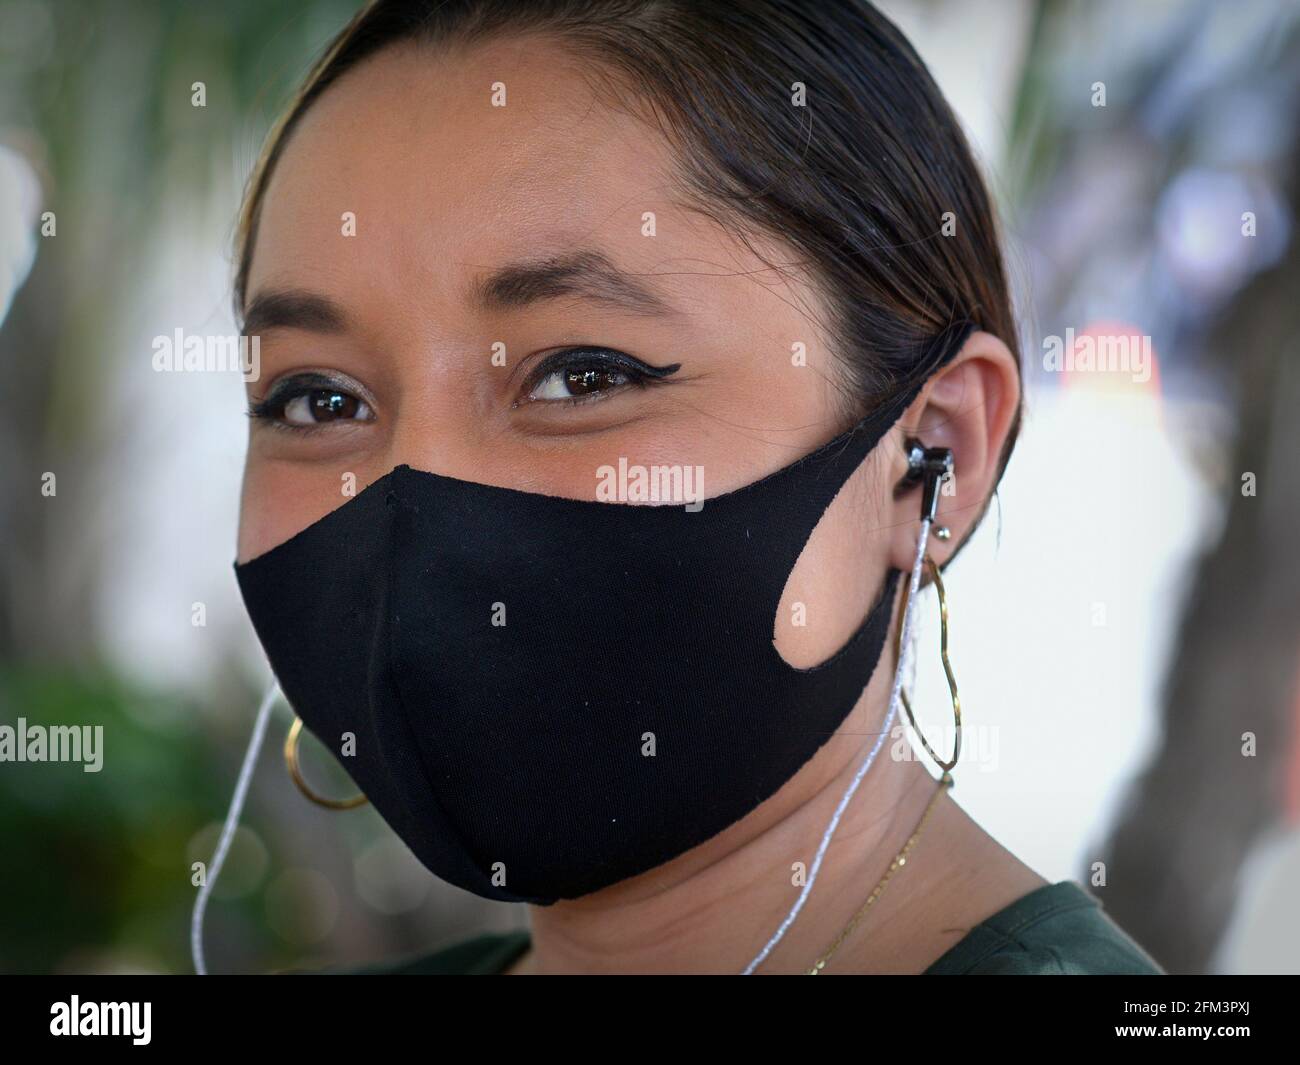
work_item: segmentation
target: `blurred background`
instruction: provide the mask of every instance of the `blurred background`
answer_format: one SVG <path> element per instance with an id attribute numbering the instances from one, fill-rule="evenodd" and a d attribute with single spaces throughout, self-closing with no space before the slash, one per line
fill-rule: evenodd
<path id="1" fill-rule="evenodd" d="M 913 40 L 968 129 L 1000 203 L 1023 328 L 1026 429 L 986 523 L 947 577 L 967 733 L 956 796 L 978 821 L 1049 880 L 1078 879 L 1171 972 L 1300 972 L 1300 569 L 1294 542 L 1300 519 L 1300 2 L 894 0 L 879 4 Z M 0 972 L 188 972 L 192 862 L 210 860 L 268 674 L 231 572 L 246 419 L 238 373 L 156 373 L 154 337 L 236 333 L 230 309 L 231 247 L 238 201 L 262 140 L 310 61 L 356 6 L 339 0 L 0 2 L 0 724 L 102 724 L 105 768 L 0 761 Z M 474 932 L 523 926 L 524 909 L 482 900 L 432 878 L 369 807 L 338 814 L 307 803 L 287 776 L 279 748 L 291 716 L 281 705 L 256 770 L 244 818 L 208 912 L 206 943 L 213 972 L 347 965 L 429 951 Z M 938 638 L 928 610 L 916 704 L 927 734 L 945 735 L 946 689 L 923 650 Z M 333 795 L 352 792 L 328 756 L 305 738 L 308 774 Z"/>

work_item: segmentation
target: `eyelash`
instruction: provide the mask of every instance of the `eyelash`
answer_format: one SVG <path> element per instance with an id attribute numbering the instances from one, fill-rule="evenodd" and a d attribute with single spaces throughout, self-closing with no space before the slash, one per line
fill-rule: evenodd
<path id="1" fill-rule="evenodd" d="M 616 350 L 590 346 L 580 346 L 560 350 L 549 355 L 530 374 L 522 390 L 528 398 L 548 378 L 556 373 L 581 369 L 595 369 L 606 372 L 615 371 L 627 375 L 629 380 L 609 388 L 584 395 L 545 400 L 526 398 L 516 401 L 513 406 L 518 407 L 534 403 L 574 406 L 604 399 L 611 393 L 628 386 L 643 388 L 656 383 L 680 369 L 680 362 L 662 367 L 654 367 Z"/>
<path id="2" fill-rule="evenodd" d="M 373 420 L 373 406 L 369 400 L 361 396 L 355 384 L 320 373 L 304 373 L 284 379 L 276 383 L 261 400 L 251 404 L 247 412 L 249 417 L 263 420 L 268 425 L 278 430 L 299 433 L 310 433 L 324 429 L 333 423 L 326 421 L 311 425 L 285 421 L 285 409 L 294 400 L 319 392 L 331 392 L 354 400 L 365 407 L 371 414 L 366 418 L 351 418 L 344 421 L 363 422 Z"/>
<path id="3" fill-rule="evenodd" d="M 555 373 L 585 368 L 618 372 L 627 376 L 627 381 L 590 394 L 545 400 L 526 398 L 516 401 L 512 407 L 536 404 L 575 406 L 604 399 L 611 393 L 628 386 L 645 388 L 680 370 L 680 363 L 654 367 L 616 350 L 590 346 L 580 346 L 560 350 L 549 355 L 531 372 L 522 390 L 527 398 L 548 378 Z M 249 417 L 259 419 L 277 430 L 299 433 L 316 432 L 334 424 L 328 421 L 312 425 L 285 421 L 285 409 L 293 400 L 319 392 L 333 392 L 350 398 L 365 406 L 371 413 L 370 418 L 349 418 L 342 421 L 373 421 L 373 404 L 359 395 L 355 385 L 320 373 L 305 373 L 276 382 L 262 399 L 251 404 L 247 412 Z"/>

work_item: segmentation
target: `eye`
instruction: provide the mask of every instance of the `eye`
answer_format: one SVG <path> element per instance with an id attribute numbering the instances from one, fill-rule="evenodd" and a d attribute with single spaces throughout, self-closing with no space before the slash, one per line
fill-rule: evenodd
<path id="1" fill-rule="evenodd" d="M 534 372 L 525 388 L 527 393 L 523 402 L 547 402 L 566 401 L 573 403 L 593 400 L 628 385 L 644 385 L 672 374 L 680 368 L 680 363 L 664 367 L 654 367 L 625 354 L 609 349 L 584 347 L 563 350 L 548 356 Z"/>
<path id="2" fill-rule="evenodd" d="M 357 394 L 361 390 L 321 374 L 304 374 L 278 381 L 262 400 L 253 404 L 249 411 L 250 416 L 265 419 L 279 427 L 293 429 L 312 429 L 336 422 L 369 421 L 375 419 L 371 405 Z"/>
<path id="3" fill-rule="evenodd" d="M 552 400 L 578 397 L 612 389 L 626 383 L 631 379 L 629 374 L 621 370 L 604 367 L 589 366 L 585 367 L 573 367 L 548 373 L 529 395 L 529 400 Z"/>
<path id="4" fill-rule="evenodd" d="M 311 391 L 291 398 L 283 407 L 283 419 L 291 424 L 308 424 L 368 417 L 370 409 L 359 398 L 337 389 Z"/>

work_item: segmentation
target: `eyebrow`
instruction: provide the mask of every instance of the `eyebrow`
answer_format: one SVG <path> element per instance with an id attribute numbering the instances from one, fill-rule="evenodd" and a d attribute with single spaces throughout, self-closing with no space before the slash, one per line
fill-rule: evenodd
<path id="1" fill-rule="evenodd" d="M 254 335 L 275 328 L 295 328 L 321 333 L 341 333 L 347 328 L 347 317 L 337 303 L 323 296 L 299 290 L 273 290 L 260 293 L 251 301 L 244 315 L 242 330 L 245 334 Z"/>
<path id="2" fill-rule="evenodd" d="M 605 254 L 590 249 L 509 263 L 470 283 L 468 293 L 470 300 L 487 310 L 500 311 L 518 309 L 547 300 L 575 296 L 637 314 L 659 316 L 680 314 L 662 296 L 635 276 L 618 269 Z M 270 290 L 255 295 L 245 311 L 242 331 L 252 336 L 275 328 L 294 328 L 320 333 L 345 332 L 349 324 L 343 308 L 325 296 L 301 290 Z"/>
<path id="3" fill-rule="evenodd" d="M 618 269 L 605 254 L 591 249 L 571 252 L 515 262 L 495 270 L 470 284 L 470 299 L 485 309 L 498 311 L 517 309 L 546 300 L 574 296 L 637 314 L 663 316 L 680 313 L 652 288 L 633 275 Z"/>

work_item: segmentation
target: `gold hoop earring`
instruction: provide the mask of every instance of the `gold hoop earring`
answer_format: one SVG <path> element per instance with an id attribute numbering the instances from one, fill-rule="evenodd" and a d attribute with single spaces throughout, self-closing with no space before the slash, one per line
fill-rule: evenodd
<path id="1" fill-rule="evenodd" d="M 311 801 L 326 808 L 337 810 L 344 810 L 354 808 L 369 801 L 363 793 L 349 799 L 337 800 L 320 796 L 313 792 L 306 782 L 300 770 L 298 750 L 298 744 L 303 726 L 303 720 L 295 715 L 294 721 L 285 740 L 284 755 L 289 774 L 300 791 Z"/>
<path id="2" fill-rule="evenodd" d="M 951 694 L 956 730 L 952 760 L 944 762 L 929 744 L 917 724 L 905 690 L 900 686 L 900 697 L 912 728 L 920 739 L 925 750 L 947 774 L 956 766 L 960 754 L 962 731 L 961 709 L 957 686 L 948 653 L 948 609 L 945 591 L 939 569 L 932 557 L 927 554 L 924 560 L 935 585 L 940 605 L 941 637 L 941 656 Z M 901 666 L 902 657 L 902 621 L 906 614 L 910 593 L 910 585 L 904 582 L 898 634 L 896 640 L 896 658 Z"/>

